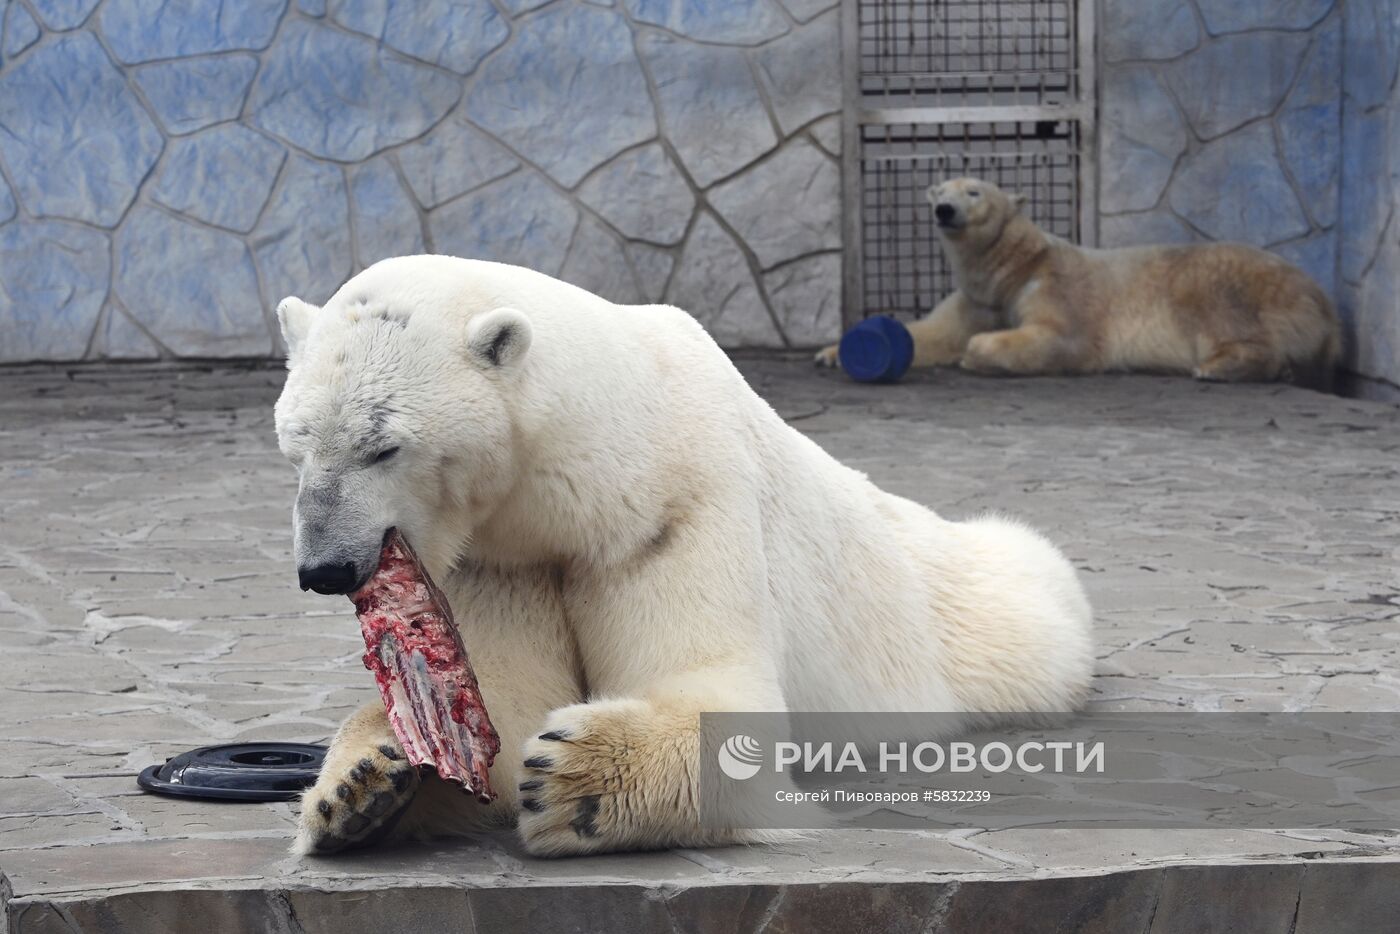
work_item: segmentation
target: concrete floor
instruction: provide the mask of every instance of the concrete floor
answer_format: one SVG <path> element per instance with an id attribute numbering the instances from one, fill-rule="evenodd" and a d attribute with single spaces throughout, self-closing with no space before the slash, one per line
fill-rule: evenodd
<path id="1" fill-rule="evenodd" d="M 201 929 L 321 930 L 372 929 L 778 931 L 1341 931 L 1386 929 L 1400 913 L 1400 838 L 1393 832 L 1136 831 L 848 832 L 812 835 L 777 847 L 649 854 L 544 862 L 526 857 L 505 837 L 306 861 L 287 856 L 291 806 L 198 804 L 140 794 L 132 781 L 139 768 L 197 744 L 248 739 L 323 740 L 373 689 L 347 605 L 298 591 L 289 550 L 294 474 L 276 452 L 271 407 L 282 378 L 275 368 L 7 370 L 0 374 L 0 882 L 10 931 L 183 930 L 197 915 Z M 998 381 L 939 371 L 890 387 L 863 387 L 791 359 L 741 359 L 750 381 L 798 428 L 882 485 L 956 518 L 993 508 L 1019 515 L 1049 533 L 1076 561 L 1096 607 L 1100 658 L 1093 703 L 1106 709 L 1400 709 L 1400 408 L 1274 386 L 1222 386 L 1148 377 Z"/>

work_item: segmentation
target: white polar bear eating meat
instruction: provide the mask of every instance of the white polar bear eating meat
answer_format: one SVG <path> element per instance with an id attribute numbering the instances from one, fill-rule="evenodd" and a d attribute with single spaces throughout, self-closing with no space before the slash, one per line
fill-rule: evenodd
<path id="1" fill-rule="evenodd" d="M 296 850 L 328 852 L 389 838 L 461 833 L 517 821 L 526 849 L 541 856 L 756 840 L 757 833 L 706 829 L 698 815 L 699 715 L 708 711 L 1060 711 L 1077 705 L 1091 673 L 1090 610 L 1074 570 L 1057 549 L 1026 527 L 995 517 L 950 523 L 916 503 L 885 493 L 784 422 L 748 385 L 694 318 L 671 306 L 621 306 L 526 268 L 439 256 L 412 256 L 382 261 L 348 281 L 322 309 L 289 297 L 277 309 L 289 352 L 289 375 L 275 411 L 279 444 L 301 478 L 294 512 L 296 557 L 302 586 L 324 593 L 350 593 L 373 572 L 387 528 L 401 529 L 452 603 L 503 746 L 490 775 L 501 797 L 489 807 L 407 764 L 378 699 L 350 716 L 335 736 L 319 779 L 304 797 Z"/>

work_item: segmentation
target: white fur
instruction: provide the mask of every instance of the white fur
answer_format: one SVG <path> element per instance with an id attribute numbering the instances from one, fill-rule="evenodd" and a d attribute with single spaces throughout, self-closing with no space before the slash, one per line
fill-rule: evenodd
<path id="1" fill-rule="evenodd" d="M 1084 694 L 1091 667 L 1089 607 L 1069 562 L 1043 537 L 999 517 L 956 524 L 879 489 L 785 423 L 746 383 L 693 317 L 669 306 L 619 306 L 538 273 L 505 265 L 433 256 L 386 260 L 359 274 L 310 319 L 277 408 L 279 439 L 307 483 L 329 475 L 353 492 L 336 517 L 343 542 L 366 541 L 395 524 L 416 544 L 452 601 L 504 746 L 492 772 L 504 815 L 423 786 L 401 823 L 400 833 L 449 833 L 508 815 L 523 798 L 537 809 L 518 812 L 526 846 L 541 854 L 708 843 L 745 836 L 701 832 L 694 808 L 698 713 L 709 710 L 927 710 L 1007 712 L 1071 709 Z M 384 741 L 388 728 L 366 708 L 373 725 L 343 736 L 311 801 L 332 792 L 360 746 Z M 386 464 L 366 464 L 355 449 L 373 405 L 392 407 L 385 427 L 402 452 Z M 505 362 L 493 364 L 476 351 L 483 328 L 524 319 L 524 339 Z M 325 831 L 308 805 L 298 846 L 306 852 Z M 592 834 L 574 826 L 591 796 Z M 533 738 L 545 728 L 564 731 L 567 742 Z M 531 756 L 548 758 L 553 769 L 522 767 Z M 514 785 L 522 779 L 541 783 L 518 797 Z"/>

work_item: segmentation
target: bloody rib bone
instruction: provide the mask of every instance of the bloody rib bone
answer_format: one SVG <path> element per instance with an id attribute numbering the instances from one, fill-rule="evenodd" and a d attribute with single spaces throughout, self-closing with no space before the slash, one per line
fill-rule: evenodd
<path id="1" fill-rule="evenodd" d="M 494 799 L 487 772 L 499 749 L 499 738 L 488 717 L 476 679 L 446 599 L 428 575 L 414 551 L 397 529 L 391 529 L 384 539 L 378 568 L 362 588 L 352 594 L 366 646 L 363 662 L 374 675 L 392 726 L 410 764 L 433 767 L 441 778 L 457 783 L 484 804 Z"/>

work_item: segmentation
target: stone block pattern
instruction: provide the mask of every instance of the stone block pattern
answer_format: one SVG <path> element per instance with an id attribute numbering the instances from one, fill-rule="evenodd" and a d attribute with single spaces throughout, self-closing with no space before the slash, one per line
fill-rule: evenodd
<path id="1" fill-rule="evenodd" d="M 1100 243 L 1105 246 L 1228 240 L 1268 248 L 1306 270 L 1334 297 L 1338 294 L 1338 211 L 1342 180 L 1342 59 L 1352 39 L 1341 0 L 1110 0 L 1101 18 Z"/>
<path id="2" fill-rule="evenodd" d="M 410 0 L 208 3 L 197 0 L 0 0 L 0 361 L 276 356 L 281 350 L 270 310 L 286 293 L 323 303 L 348 276 L 386 256 L 428 251 L 526 264 L 623 302 L 670 302 L 690 310 L 725 346 L 810 347 L 835 338 L 840 322 L 839 61 L 837 0 L 614 0 Z"/>
<path id="3" fill-rule="evenodd" d="M 1340 305 L 1349 336 L 1348 363 L 1355 372 L 1400 385 L 1400 6 L 1392 0 L 1348 0 L 1346 11 L 1347 61 L 1344 83 L 1340 214 L 1342 218 L 1338 268 Z"/>

